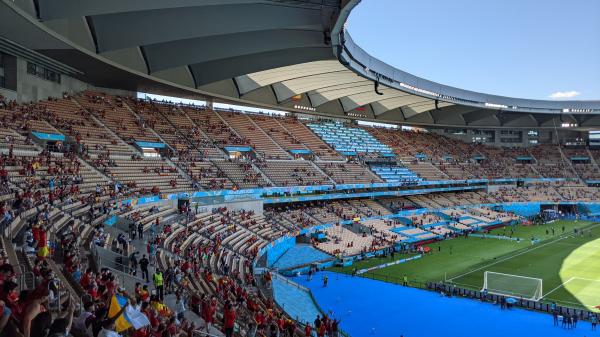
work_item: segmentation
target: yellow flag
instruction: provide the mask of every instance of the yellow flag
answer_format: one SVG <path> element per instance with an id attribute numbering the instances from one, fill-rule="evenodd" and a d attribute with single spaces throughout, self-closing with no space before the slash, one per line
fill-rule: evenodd
<path id="1" fill-rule="evenodd" d="M 114 318 L 121 309 L 127 303 L 127 299 L 125 297 L 118 295 L 114 295 L 111 299 L 108 316 L 110 318 Z M 132 326 L 125 314 L 126 313 L 122 313 L 115 322 L 115 327 L 117 332 L 121 332 L 128 329 Z"/>

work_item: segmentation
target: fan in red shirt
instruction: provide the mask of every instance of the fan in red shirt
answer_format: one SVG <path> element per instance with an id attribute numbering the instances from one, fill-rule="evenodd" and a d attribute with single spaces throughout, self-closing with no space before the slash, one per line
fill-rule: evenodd
<path id="1" fill-rule="evenodd" d="M 206 306 L 206 310 L 203 309 L 203 314 L 206 325 L 207 332 L 210 332 L 210 327 L 213 323 L 214 321 L 214 316 L 216 312 L 217 302 L 215 297 L 213 296 L 210 301 Z"/>
<path id="2" fill-rule="evenodd" d="M 169 320 L 167 327 L 167 330 L 171 336 L 173 336 L 177 335 L 178 328 L 176 323 L 176 319 L 173 315 Z"/>
<path id="3" fill-rule="evenodd" d="M 306 337 L 311 337 L 312 335 L 312 329 L 310 325 L 310 324 L 307 323 L 304 330 L 305 336 Z"/>
<path id="4" fill-rule="evenodd" d="M 149 335 L 148 328 L 146 327 L 141 327 L 143 328 L 134 331 L 133 336 L 134 337 L 148 337 Z"/>
<path id="5" fill-rule="evenodd" d="M 236 316 L 236 312 L 234 308 L 231 303 L 232 302 L 227 301 L 225 304 L 224 315 L 223 313 L 224 325 L 224 332 L 226 337 L 232 337 L 233 335 L 234 328 Z"/>
<path id="6" fill-rule="evenodd" d="M 254 318 L 256 323 L 259 330 L 264 330 L 266 326 L 266 320 L 265 316 L 262 311 L 259 310 L 255 315 L 255 317 Z"/>

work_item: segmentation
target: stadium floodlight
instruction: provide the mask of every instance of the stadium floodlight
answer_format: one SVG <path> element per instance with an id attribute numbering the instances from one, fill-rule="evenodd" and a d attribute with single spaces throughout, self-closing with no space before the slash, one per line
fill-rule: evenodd
<path id="1" fill-rule="evenodd" d="M 543 297 L 542 283 L 542 279 L 510 274 L 498 273 L 497 272 L 485 271 L 484 276 L 484 283 L 482 291 L 486 291 L 490 294 L 520 298 L 529 300 L 538 301 Z"/>

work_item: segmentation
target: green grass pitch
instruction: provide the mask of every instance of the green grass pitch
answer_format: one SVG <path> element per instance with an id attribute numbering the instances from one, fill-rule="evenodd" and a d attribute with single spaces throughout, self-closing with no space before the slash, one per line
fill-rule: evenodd
<path id="1" fill-rule="evenodd" d="M 490 234 L 510 236 L 523 239 L 520 242 L 490 238 L 458 238 L 430 244 L 432 253 L 420 259 L 368 272 L 362 276 L 400 284 L 405 275 L 414 286 L 427 282 L 447 280 L 464 287 L 480 290 L 483 286 L 484 271 L 490 271 L 543 279 L 543 301 L 554 301 L 560 304 L 575 307 L 591 309 L 600 304 L 600 224 L 584 221 L 557 221 L 552 223 L 538 226 L 514 226 L 495 229 Z M 378 265 L 391 261 L 390 257 L 371 259 L 357 262 L 351 267 L 335 267 L 330 270 L 350 274 L 354 268 L 360 269 Z M 583 235 L 573 235 L 575 227 L 579 230 L 583 229 Z M 398 254 L 395 259 L 405 258 L 407 256 Z M 541 241 L 532 245 L 531 238 Z M 551 235 L 553 227 L 555 234 Z"/>

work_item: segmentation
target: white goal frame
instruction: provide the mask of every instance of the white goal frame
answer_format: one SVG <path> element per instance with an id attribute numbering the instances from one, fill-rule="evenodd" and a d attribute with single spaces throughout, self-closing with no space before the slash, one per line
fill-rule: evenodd
<path id="1" fill-rule="evenodd" d="M 487 291 L 488 294 L 491 294 L 503 296 L 507 296 L 521 298 L 533 301 L 540 301 L 543 297 L 543 281 L 541 278 L 537 278 L 518 275 L 501 273 L 489 271 L 484 271 L 484 282 L 482 291 Z M 502 292 L 498 290 L 493 290 L 488 289 L 488 276 L 493 274 L 511 277 L 517 279 L 522 279 L 533 280 L 539 283 L 536 290 L 532 297 L 527 297 L 527 294 L 511 293 L 510 291 Z"/>

